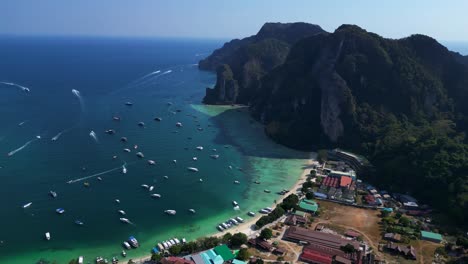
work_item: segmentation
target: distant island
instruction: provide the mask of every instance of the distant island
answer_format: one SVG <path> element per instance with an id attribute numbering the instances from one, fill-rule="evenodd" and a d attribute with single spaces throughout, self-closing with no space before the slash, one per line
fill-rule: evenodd
<path id="1" fill-rule="evenodd" d="M 207 104 L 244 104 L 249 106 L 252 116 L 264 124 L 266 133 L 274 140 L 289 147 L 313 149 L 336 147 L 348 149 L 366 156 L 373 165 L 373 169 L 364 174 L 366 180 L 388 191 L 412 194 L 438 211 L 441 218 L 460 227 L 466 225 L 468 217 L 468 147 L 465 135 L 468 129 L 468 57 L 450 51 L 431 37 L 420 35 L 414 35 L 400 39 L 387 39 L 354 25 L 342 25 L 331 33 L 325 32 L 320 26 L 303 23 L 266 23 L 256 35 L 240 40 L 232 40 L 199 63 L 199 69 L 217 72 L 217 84 L 212 88 L 207 88 L 203 102 Z"/>

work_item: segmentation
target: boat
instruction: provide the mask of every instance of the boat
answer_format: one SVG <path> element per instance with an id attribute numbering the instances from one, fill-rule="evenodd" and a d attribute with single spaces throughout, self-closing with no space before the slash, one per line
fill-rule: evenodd
<path id="1" fill-rule="evenodd" d="M 130 153 L 132 151 L 130 149 L 126 148 L 122 150 L 124 150 L 124 152 Z"/>
<path id="2" fill-rule="evenodd" d="M 149 189 L 149 186 L 146 184 L 142 184 L 141 187 L 148 189 Z"/>
<path id="3" fill-rule="evenodd" d="M 126 241 L 125 242 L 124 240 L 123 245 L 126 249 L 131 249 L 131 245 Z"/>
<path id="4" fill-rule="evenodd" d="M 271 211 L 269 211 L 265 209 L 261 209 L 259 212 L 263 214 L 267 214 Z"/>
<path id="5" fill-rule="evenodd" d="M 269 211 L 270 213 L 273 209 L 270 207 L 266 207 L 265 209 Z"/>
<path id="6" fill-rule="evenodd" d="M 173 104 L 172 102 L 167 102 L 167 106 L 168 104 L 169 106 Z"/>
<path id="7" fill-rule="evenodd" d="M 128 256 L 127 255 L 127 253 L 123 250 L 122 249 L 121 255 L 124 257 Z"/>
<path id="8" fill-rule="evenodd" d="M 184 238 L 183 237 L 181 241 L 184 245 L 186 243 L 186 239 Z"/>
<path id="9" fill-rule="evenodd" d="M 138 126 L 143 127 L 145 126 L 145 123 L 144 122 L 140 122 L 139 121 Z"/>
<path id="10" fill-rule="evenodd" d="M 151 197 L 156 198 L 161 198 L 161 195 L 159 194 L 151 194 Z"/>
<path id="11" fill-rule="evenodd" d="M 120 141 L 123 142 L 127 142 L 128 141 L 127 137 L 121 137 Z"/>
<path id="12" fill-rule="evenodd" d="M 125 174 L 127 173 L 127 169 L 124 164 L 122 167 L 122 173 Z"/>
<path id="13" fill-rule="evenodd" d="M 194 214 L 197 212 L 193 209 L 189 209 L 189 213 L 190 212 Z"/>
<path id="14" fill-rule="evenodd" d="M 134 105 L 133 104 L 132 102 L 125 102 L 125 105 L 130 106 Z"/>
<path id="15" fill-rule="evenodd" d="M 102 181 L 102 178 L 101 177 L 97 177 L 98 182 L 99 181 Z"/>
<path id="16" fill-rule="evenodd" d="M 117 203 L 120 203 L 120 200 L 119 199 L 115 199 L 116 204 Z"/>
<path id="17" fill-rule="evenodd" d="M 157 117 L 153 119 L 156 121 L 162 121 L 162 118 L 161 117 Z"/>
<path id="18" fill-rule="evenodd" d="M 178 122 L 176 124 L 177 127 L 182 127 L 183 126 L 182 123 Z"/>
<path id="19" fill-rule="evenodd" d="M 168 179 L 170 177 L 166 176 L 163 176 L 164 179 Z"/>
<path id="20" fill-rule="evenodd" d="M 225 223 L 221 223 L 221 226 L 225 229 L 227 229 L 231 226 L 229 226 Z"/>
<path id="21" fill-rule="evenodd" d="M 202 182 L 203 182 L 203 179 L 200 178 L 199 181 Z"/>
<path id="22" fill-rule="evenodd" d="M 216 152 L 218 150 L 214 148 L 214 149 L 211 150 L 214 152 Z"/>
<path id="23" fill-rule="evenodd" d="M 125 218 L 119 218 L 119 219 L 121 222 L 130 224 L 131 223 L 129 219 Z"/>
<path id="24" fill-rule="evenodd" d="M 198 168 L 192 167 L 187 167 L 187 170 L 194 172 L 198 172 L 199 171 Z"/>
<path id="25" fill-rule="evenodd" d="M 174 238 L 174 241 L 177 243 L 175 244 L 180 244 L 180 240 L 176 238 Z"/>
<path id="26" fill-rule="evenodd" d="M 267 193 L 271 193 L 271 191 L 267 189 L 265 189 L 264 192 Z"/>
<path id="27" fill-rule="evenodd" d="M 90 183 L 89 182 L 85 182 L 82 184 L 86 187 L 90 187 Z"/>
<path id="28" fill-rule="evenodd" d="M 57 193 L 54 191 L 50 191 L 49 193 L 51 197 L 56 198 L 57 197 Z"/>
<path id="29" fill-rule="evenodd" d="M 78 264 L 83 264 L 84 262 L 84 257 L 83 256 L 79 256 L 78 259 Z"/>
<path id="30" fill-rule="evenodd" d="M 199 127 L 196 129 L 199 131 L 203 131 L 203 128 Z"/>
<path id="31" fill-rule="evenodd" d="M 197 161 L 197 157 L 193 157 L 192 159 L 193 161 Z"/>
<path id="32" fill-rule="evenodd" d="M 253 182 L 256 184 L 260 184 L 260 181 L 257 180 Z"/>
<path id="33" fill-rule="evenodd" d="M 32 204 L 32 202 L 30 202 L 28 203 L 23 205 L 23 208 L 27 208 L 31 206 Z"/>
<path id="34" fill-rule="evenodd" d="M 151 192 L 154 188 L 154 186 L 151 186 L 148 188 L 149 192 Z"/>
<path id="35" fill-rule="evenodd" d="M 240 207 L 238 206 L 234 206 L 233 209 L 236 210 L 240 210 Z"/>
<path id="36" fill-rule="evenodd" d="M 107 129 L 109 130 L 105 130 L 105 133 L 111 135 L 115 134 L 116 132 L 116 131 L 112 129 Z"/>
<path id="37" fill-rule="evenodd" d="M 240 224 L 233 218 L 230 219 L 231 223 L 234 223 L 232 224 L 236 225 Z"/>
<path id="38" fill-rule="evenodd" d="M 46 240 L 50 240 L 51 238 L 51 236 L 49 232 L 46 232 L 45 235 Z"/>
<path id="39" fill-rule="evenodd" d="M 237 217 L 235 218 L 238 222 L 243 223 L 244 221 L 245 220 L 240 217 Z"/>
<path id="40" fill-rule="evenodd" d="M 74 224 L 75 222 L 75 224 L 81 226 L 85 224 L 83 222 L 79 220 L 75 220 Z"/>
<path id="41" fill-rule="evenodd" d="M 57 210 L 56 208 L 56 213 L 61 214 L 62 214 L 66 211 L 62 208 L 58 208 Z"/>
<path id="42" fill-rule="evenodd" d="M 117 257 L 113 256 L 115 257 L 112 257 L 112 264 L 118 264 L 119 261 Z"/>
<path id="43" fill-rule="evenodd" d="M 252 217 L 255 216 L 255 213 L 251 211 L 250 212 L 249 210 L 248 215 Z"/>
<path id="44" fill-rule="evenodd" d="M 235 179 L 234 184 L 240 184 L 240 182 L 236 180 Z"/>
<path id="45" fill-rule="evenodd" d="M 164 248 L 167 248 L 165 249 L 169 248 L 169 244 L 167 242 L 163 241 L 162 243 L 163 243 Z"/>
<path id="46" fill-rule="evenodd" d="M 173 163 L 176 164 L 177 162 L 177 160 L 173 160 Z"/>
<path id="47" fill-rule="evenodd" d="M 232 201 L 233 206 L 238 206 L 238 205 L 237 201 Z"/>
<path id="48" fill-rule="evenodd" d="M 202 149 L 203 151 L 203 147 L 201 146 L 197 146 L 196 149 L 201 151 Z"/>
<path id="49" fill-rule="evenodd" d="M 172 246 L 176 245 L 176 241 L 175 243 L 174 239 L 171 239 L 169 240 Z"/>
<path id="50" fill-rule="evenodd" d="M 220 225 L 218 225 L 217 228 L 219 231 L 224 231 L 224 228 Z"/>
<path id="51" fill-rule="evenodd" d="M 174 210 L 165 210 L 164 212 L 167 214 L 171 215 L 175 215 L 176 213 L 176 211 Z"/>
<path id="52" fill-rule="evenodd" d="M 148 160 L 148 164 L 150 165 L 154 165 L 157 163 L 153 160 Z"/>
<path id="53" fill-rule="evenodd" d="M 144 158 L 144 154 L 142 152 L 138 152 L 137 151 L 136 156 L 140 158 Z"/>
<path id="54" fill-rule="evenodd" d="M 230 165 L 227 167 L 230 169 L 232 169 L 232 166 Z"/>
<path id="55" fill-rule="evenodd" d="M 216 154 L 214 155 L 210 155 L 210 157 L 214 159 L 218 159 L 219 157 L 220 156 Z"/>
<path id="56" fill-rule="evenodd" d="M 118 213 L 122 215 L 126 215 L 126 212 L 122 210 L 118 210 Z"/>
<path id="57" fill-rule="evenodd" d="M 120 121 L 121 120 L 120 117 L 116 116 L 114 116 L 113 119 L 115 121 Z"/>
<path id="58" fill-rule="evenodd" d="M 164 246 L 160 243 L 158 243 L 157 246 L 160 251 L 163 251 L 164 250 Z"/>

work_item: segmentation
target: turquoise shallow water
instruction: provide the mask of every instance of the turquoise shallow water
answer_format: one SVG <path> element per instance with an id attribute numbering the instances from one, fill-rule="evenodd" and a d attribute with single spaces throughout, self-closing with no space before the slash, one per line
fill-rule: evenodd
<path id="1" fill-rule="evenodd" d="M 281 147 L 268 140 L 259 124 L 250 120 L 245 110 L 226 107 L 208 107 L 199 105 L 205 88 L 216 80 L 213 74 L 199 71 L 195 64 L 202 54 L 209 52 L 221 43 L 194 41 L 91 39 L 7 39 L 0 42 L 0 81 L 13 82 L 30 88 L 31 92 L 26 94 L 10 86 L 0 85 L 0 151 L 6 154 L 40 135 L 41 139 L 34 141 L 12 156 L 0 155 L 0 207 L 3 213 L 0 221 L 0 263 L 33 263 L 42 258 L 63 263 L 82 254 L 88 262 L 98 256 L 109 257 L 120 254 L 122 242 L 130 235 L 136 236 L 143 245 L 138 249 L 128 251 L 128 258 L 148 254 L 155 242 L 172 237 L 184 237 L 191 239 L 216 232 L 216 224 L 236 215 L 246 218 L 245 213 L 269 205 L 278 198 L 276 194 L 265 194 L 262 189 L 280 190 L 292 186 L 300 174 L 307 155 Z M 125 210 L 133 225 L 125 225 L 118 220 L 118 209 Z M 161 199 L 152 199 L 148 191 L 140 187 L 141 183 L 155 186 L 153 193 L 161 194 Z M 66 182 L 102 173 L 100 182 L 94 177 L 70 184 Z M 134 144 L 146 155 L 142 161 L 135 156 Z M 239 201 L 241 211 L 233 211 L 231 200 Z M 177 215 L 171 216 L 164 214 L 165 209 L 177 209 Z M 210 158 L 214 147 L 221 158 L 215 160 Z M 80 90 L 81 101 L 71 93 L 71 89 Z M 119 167 L 126 162 L 128 174 L 122 174 Z M 56 200 L 47 195 L 50 189 L 58 193 Z M 88 135 L 91 130 L 96 131 L 98 143 Z M 62 215 L 56 214 L 54 209 L 62 207 L 67 211 Z M 188 172 L 187 166 L 198 167 L 199 173 Z M 116 135 L 105 135 L 105 129 L 115 129 Z M 43 234 L 48 231 L 52 236 L 51 241 L 45 241 Z M 155 166 L 149 166 L 146 161 L 149 157 L 157 162 Z M 81 227 L 72 223 L 78 218 L 86 224 Z M 28 208 L 23 210 L 22 205 L 28 202 L 34 203 Z M 50 139 L 64 130 L 56 142 Z M 121 122 L 112 121 L 112 116 L 120 116 Z M 128 143 L 119 142 L 122 136 L 128 137 Z M 175 122 L 183 122 L 183 128 L 176 128 Z M 132 153 L 124 153 L 122 148 L 132 148 Z M 162 122 L 152 121 L 155 116 L 162 117 Z M 138 79 L 157 70 L 161 71 L 142 79 Z M 131 100 L 135 105 L 128 107 L 123 104 Z M 197 209 L 195 215 L 188 213 L 189 208 Z M 195 150 L 195 146 L 204 146 L 204 151 Z M 253 180 L 261 180 L 261 185 L 252 184 Z M 138 126 L 137 122 L 146 122 L 144 128 Z M 89 188 L 82 186 L 85 181 L 89 182 Z M 241 181 L 240 185 L 233 185 L 234 180 Z M 114 202 L 118 197 L 120 204 Z"/>

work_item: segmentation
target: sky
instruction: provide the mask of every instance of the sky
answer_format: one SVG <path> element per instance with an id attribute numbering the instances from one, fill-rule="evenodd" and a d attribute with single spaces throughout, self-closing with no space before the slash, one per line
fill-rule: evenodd
<path id="1" fill-rule="evenodd" d="M 98 36 L 153 37 L 209 38 L 227 39 L 240 38 L 255 34 L 265 22 L 295 22 L 299 21 L 317 24 L 327 31 L 333 31 L 342 24 L 354 24 L 388 38 L 400 38 L 416 33 L 428 35 L 442 41 L 453 41 L 468 42 L 468 0 L 390 0 L 386 1 L 372 0 L 228 0 L 83 0 L 0 0 L 0 35 L 75 35 Z"/>

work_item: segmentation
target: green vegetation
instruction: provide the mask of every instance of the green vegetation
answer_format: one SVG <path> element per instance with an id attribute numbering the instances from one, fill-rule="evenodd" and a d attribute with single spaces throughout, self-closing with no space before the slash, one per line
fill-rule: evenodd
<path id="1" fill-rule="evenodd" d="M 264 230 L 263 228 L 260 234 L 260 238 L 267 240 L 271 238 L 272 238 L 273 234 L 272 230 L 268 228 L 264 228 Z"/>
<path id="2" fill-rule="evenodd" d="M 164 257 L 162 253 L 158 253 L 158 254 L 153 253 L 151 256 L 151 260 L 157 262 L 158 262 Z"/>
<path id="3" fill-rule="evenodd" d="M 317 160 L 321 163 L 323 163 L 327 161 L 328 159 L 328 151 L 325 149 L 321 149 L 317 151 Z"/>
<path id="4" fill-rule="evenodd" d="M 236 258 L 240 260 L 241 260 L 245 261 L 249 259 L 251 255 L 250 254 L 248 250 L 249 249 L 243 248 L 241 249 L 240 249 L 238 253 Z"/>
<path id="5" fill-rule="evenodd" d="M 248 237 L 244 233 L 238 232 L 239 233 L 235 233 L 230 240 L 230 244 L 231 246 L 236 248 L 241 246 L 242 244 L 246 244 L 248 240 Z"/>
<path id="6" fill-rule="evenodd" d="M 346 246 L 341 246 L 340 248 L 343 252 L 351 254 L 349 253 L 352 253 L 356 251 L 356 250 L 353 245 L 349 244 L 344 245 Z"/>
<path id="7" fill-rule="evenodd" d="M 176 256 L 180 254 L 182 249 L 182 245 L 175 245 L 171 247 L 170 246 L 169 251 L 171 254 Z"/>
<path id="8" fill-rule="evenodd" d="M 298 196 L 294 194 L 291 194 L 285 198 L 282 203 L 277 206 L 272 212 L 265 216 L 262 216 L 256 223 L 257 228 L 261 228 L 267 224 L 271 223 L 279 218 L 283 215 L 284 215 L 286 211 L 297 208 L 297 204 L 299 200 Z"/>

